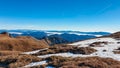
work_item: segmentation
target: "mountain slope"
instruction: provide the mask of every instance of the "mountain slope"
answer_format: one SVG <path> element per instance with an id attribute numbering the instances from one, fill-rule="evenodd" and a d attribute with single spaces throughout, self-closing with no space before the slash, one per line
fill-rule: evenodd
<path id="1" fill-rule="evenodd" d="M 108 35 L 108 37 L 119 38 L 120 38 L 120 32 L 118 32 Z"/>
<path id="2" fill-rule="evenodd" d="M 120 56 L 119 58 L 120 54 L 120 48 L 119 50 L 120 44 L 120 32 L 115 32 L 117 33 L 114 33 L 110 35 L 104 37 L 91 39 L 86 40 L 77 42 L 70 44 L 71 45 L 82 47 L 91 47 L 97 50 L 98 51 L 92 54 L 87 56 L 92 56 L 107 57 L 112 58 L 118 60 L 120 60 Z"/>
<path id="3" fill-rule="evenodd" d="M 9 35 L 8 33 L 4 32 L 5 33 L 1 33 L 0 36 L 0 49 L 1 51 L 5 50 L 14 51 L 30 51 L 38 49 L 45 48 L 49 47 L 47 43 L 46 44 L 45 40 L 38 40 L 32 37 L 28 36 L 19 36 L 14 38 Z"/>

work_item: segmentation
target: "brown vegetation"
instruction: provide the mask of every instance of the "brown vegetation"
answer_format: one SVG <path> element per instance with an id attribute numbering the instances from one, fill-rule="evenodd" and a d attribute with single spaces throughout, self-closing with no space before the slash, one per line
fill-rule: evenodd
<path id="1" fill-rule="evenodd" d="M 109 43 L 107 42 L 96 42 L 92 43 L 88 46 L 95 47 L 101 47 L 101 44 L 103 44 L 107 45 Z"/>
<path id="2" fill-rule="evenodd" d="M 120 32 L 115 32 L 117 33 L 114 33 L 108 36 L 118 39 L 120 38 Z"/>
<path id="3" fill-rule="evenodd" d="M 75 58 L 69 57 L 53 56 L 43 59 L 38 58 L 34 56 L 28 55 L 21 55 L 19 56 L 8 56 L 3 58 L 2 61 L 0 58 L 0 63 L 3 64 L 3 62 L 5 66 L 9 68 L 13 68 L 22 67 L 32 62 L 37 62 L 42 60 L 46 60 L 48 61 L 47 63 L 49 64 L 43 65 L 39 65 L 31 67 L 28 68 L 45 68 L 47 66 L 52 66 L 56 68 L 120 68 L 120 61 L 114 60 L 110 58 L 106 58 L 94 57 L 77 57 Z"/>
<path id="4" fill-rule="evenodd" d="M 113 53 L 116 54 L 120 54 L 120 46 L 119 48 L 114 50 Z"/>
<path id="5" fill-rule="evenodd" d="M 32 37 L 26 36 L 21 36 L 14 38 L 8 35 L 10 34 L 6 33 L 3 33 L 1 34 L 0 35 L 0 51 L 5 51 L 3 50 L 7 51 L 5 50 L 12 51 L 30 51 L 40 49 L 49 47 L 48 46 L 48 44 L 44 41 L 46 40 L 38 40 Z"/>
<path id="6" fill-rule="evenodd" d="M 111 58 L 107 58 L 93 57 L 80 58 L 82 57 L 73 58 L 69 57 L 70 58 L 58 56 L 53 56 L 45 59 L 48 60 L 48 65 L 54 66 L 56 68 L 61 68 L 59 67 L 64 68 L 120 68 L 120 62 L 112 59 Z"/>
<path id="7" fill-rule="evenodd" d="M 120 51 L 113 51 L 114 54 L 120 54 Z"/>
<path id="8" fill-rule="evenodd" d="M 76 54 L 90 54 L 97 51 L 97 50 L 94 49 L 89 47 L 80 47 L 68 45 L 57 45 L 49 47 L 49 49 L 41 51 L 35 54 L 32 54 L 37 56 L 40 55 L 52 54 L 59 53 L 64 53 L 68 52 Z"/>
<path id="9" fill-rule="evenodd" d="M 37 62 L 41 60 L 41 59 L 35 56 L 27 55 L 11 55 L 7 56 L 0 56 L 0 67 L 9 68 L 16 68 L 24 66 L 32 62 Z"/>
<path id="10" fill-rule="evenodd" d="M 17 55 L 21 53 L 20 51 L 0 51 L 0 56 L 4 56 L 11 55 Z"/>

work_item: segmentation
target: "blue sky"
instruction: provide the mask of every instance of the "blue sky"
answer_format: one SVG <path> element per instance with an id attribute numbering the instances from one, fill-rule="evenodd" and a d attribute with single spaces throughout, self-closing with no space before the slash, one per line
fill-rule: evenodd
<path id="1" fill-rule="evenodd" d="M 114 32 L 119 31 L 120 27 L 120 0 L 0 0 L 0 29 L 28 29 L 47 30 L 70 30 L 87 31 L 107 31 Z"/>

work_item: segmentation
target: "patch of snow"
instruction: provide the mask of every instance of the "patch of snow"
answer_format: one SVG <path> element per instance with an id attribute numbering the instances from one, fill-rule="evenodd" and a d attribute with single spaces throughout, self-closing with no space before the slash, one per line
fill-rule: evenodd
<path id="1" fill-rule="evenodd" d="M 45 50 L 49 49 L 47 48 L 38 50 L 27 52 L 21 53 L 24 54 L 34 54 L 44 50 Z"/>
<path id="2" fill-rule="evenodd" d="M 79 47 L 88 47 L 89 45 L 90 44 L 94 42 L 103 42 L 104 41 L 109 43 L 105 45 L 101 45 L 104 47 L 91 47 L 97 50 L 98 51 L 94 53 L 89 55 L 90 56 L 94 56 L 105 57 L 112 58 L 118 60 L 120 60 L 120 54 L 114 54 L 113 51 L 119 47 L 120 47 L 120 44 L 118 44 L 116 43 L 120 41 L 120 40 L 116 40 L 112 38 L 98 38 L 94 39 L 91 39 L 79 42 L 71 44 L 69 45 L 79 45 Z M 105 52 L 103 51 L 106 50 Z M 88 56 L 87 54 L 86 56 Z"/>
<path id="3" fill-rule="evenodd" d="M 97 38 L 93 39 L 90 39 L 78 42 L 76 42 L 68 45 L 80 45 L 82 47 L 86 47 L 90 44 L 94 42 L 102 42 L 106 41 L 111 42 L 115 41 L 115 39 L 109 38 Z"/>
<path id="4" fill-rule="evenodd" d="M 52 56 L 58 56 L 69 57 L 73 55 L 72 53 L 59 53 L 55 54 L 50 54 L 38 56 L 40 58 L 46 58 Z"/>
<path id="5" fill-rule="evenodd" d="M 48 63 L 45 61 L 41 61 L 39 62 L 34 62 L 27 65 L 22 68 L 24 68 L 36 66 L 46 64 Z"/>

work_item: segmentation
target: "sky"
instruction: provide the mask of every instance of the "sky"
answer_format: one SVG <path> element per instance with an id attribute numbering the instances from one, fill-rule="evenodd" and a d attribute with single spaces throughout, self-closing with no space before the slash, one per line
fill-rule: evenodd
<path id="1" fill-rule="evenodd" d="M 0 0 L 0 29 L 27 29 L 46 30 L 67 30 L 84 31 L 102 31 L 115 32 L 120 31 L 120 0 Z"/>

